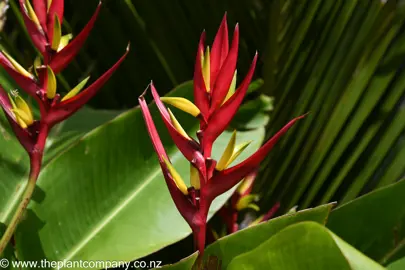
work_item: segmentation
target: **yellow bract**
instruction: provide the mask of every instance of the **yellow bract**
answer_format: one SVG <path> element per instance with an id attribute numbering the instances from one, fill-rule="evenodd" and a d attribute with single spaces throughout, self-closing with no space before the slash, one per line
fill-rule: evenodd
<path id="1" fill-rule="evenodd" d="M 162 97 L 161 100 L 163 102 L 171 105 L 181 110 L 194 116 L 195 117 L 199 115 L 200 113 L 200 111 L 196 105 L 195 105 L 190 101 L 184 98 L 178 97 Z"/>
<path id="2" fill-rule="evenodd" d="M 205 53 L 205 56 L 203 57 L 202 66 L 202 71 L 205 84 L 207 92 L 210 92 L 210 49 L 208 46 Z"/>
<path id="3" fill-rule="evenodd" d="M 175 117 L 173 113 L 172 113 L 170 109 L 168 109 L 168 110 L 170 117 L 172 123 L 176 130 L 182 135 L 190 140 L 191 140 L 191 139 L 182 127 L 178 121 Z"/>
<path id="4" fill-rule="evenodd" d="M 54 26 L 53 33 L 53 37 L 51 47 L 53 50 L 58 51 L 61 40 L 62 35 L 61 24 L 58 16 L 55 13 Z"/>
<path id="5" fill-rule="evenodd" d="M 17 72 L 24 76 L 32 79 L 33 78 L 32 74 L 31 74 L 25 69 L 15 60 L 7 53 L 3 50 L 2 51 L 3 55 L 9 60 L 11 64 Z"/>
<path id="6" fill-rule="evenodd" d="M 197 190 L 201 189 L 200 188 L 200 179 L 198 170 L 191 164 L 190 165 L 190 180 L 191 186 L 192 186 Z"/>
<path id="7" fill-rule="evenodd" d="M 82 81 L 69 92 L 65 95 L 61 101 L 64 101 L 69 99 L 73 97 L 79 93 L 83 88 L 86 84 L 90 78 L 90 76 L 89 76 Z"/>
<path id="8" fill-rule="evenodd" d="M 250 208 L 256 211 L 258 211 L 261 209 L 255 204 L 251 202 L 253 202 L 258 199 L 258 196 L 256 195 L 251 194 L 247 195 L 238 200 L 237 204 L 236 205 L 236 209 L 239 211 L 248 208 Z"/>
<path id="9" fill-rule="evenodd" d="M 226 96 L 222 104 L 226 102 L 235 92 L 236 88 L 237 71 L 236 69 L 230 86 L 230 87 Z"/>
<path id="10" fill-rule="evenodd" d="M 59 46 L 57 50 L 58 52 L 62 50 L 63 48 L 67 46 L 69 42 L 73 37 L 73 35 L 72 34 L 68 34 L 63 36 L 62 36 L 60 41 Z"/>
<path id="11" fill-rule="evenodd" d="M 216 166 L 216 169 L 220 171 L 225 169 L 238 157 L 251 142 L 247 142 L 240 144 L 235 147 L 236 137 L 236 131 L 234 131 L 226 148 L 222 156 Z"/>
<path id="12" fill-rule="evenodd" d="M 47 11 L 48 13 L 51 6 L 52 2 L 52 1 L 53 0 L 47 0 Z"/>
<path id="13" fill-rule="evenodd" d="M 162 156 L 164 162 L 175 183 L 178 188 L 184 195 L 188 195 L 188 189 L 180 175 L 178 173 L 169 161 L 167 160 Z"/>
<path id="14" fill-rule="evenodd" d="M 244 194 L 249 188 L 250 187 L 251 187 L 255 179 L 255 177 L 246 177 L 238 187 L 237 192 L 240 194 Z"/>
<path id="15" fill-rule="evenodd" d="M 250 140 L 249 142 L 245 142 L 240 144 L 236 146 L 231 157 L 226 165 L 226 168 L 231 165 L 231 164 L 246 148 L 247 147 L 248 147 L 251 142 Z"/>
<path id="16" fill-rule="evenodd" d="M 47 87 L 46 91 L 47 97 L 48 99 L 52 99 L 55 97 L 57 88 L 57 83 L 56 78 L 53 71 L 50 66 L 47 66 Z"/>
<path id="17" fill-rule="evenodd" d="M 30 19 L 35 23 L 38 28 L 42 30 L 40 23 L 36 14 L 29 0 L 25 0 L 25 6 L 27 10 L 27 13 Z"/>
<path id="18" fill-rule="evenodd" d="M 34 120 L 33 114 L 31 109 L 27 103 L 20 96 L 16 96 L 14 100 L 9 94 L 9 98 L 12 106 L 12 110 L 15 115 L 17 123 L 23 128 L 27 128 L 29 126 L 33 124 Z"/>
<path id="19" fill-rule="evenodd" d="M 216 166 L 216 169 L 220 171 L 225 169 L 228 162 L 231 158 L 235 147 L 236 137 L 236 129 L 232 134 L 227 146 L 224 151 L 219 161 Z"/>

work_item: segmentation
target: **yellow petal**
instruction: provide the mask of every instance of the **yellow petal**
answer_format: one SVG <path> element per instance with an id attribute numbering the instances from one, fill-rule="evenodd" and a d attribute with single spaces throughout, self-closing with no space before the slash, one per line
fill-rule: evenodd
<path id="1" fill-rule="evenodd" d="M 17 106 L 14 100 L 10 94 L 8 94 L 10 102 L 12 106 L 12 110 L 15 116 L 16 120 L 16 121 L 21 127 L 25 129 L 26 127 L 27 129 L 27 124 L 21 119 L 15 111 L 16 110 L 18 110 Z"/>
<path id="2" fill-rule="evenodd" d="M 258 206 L 252 203 L 253 202 L 258 199 L 258 196 L 254 194 L 251 194 L 247 195 L 238 200 L 238 201 L 236 204 L 236 209 L 239 211 L 247 208 L 251 208 L 257 211 L 259 211 L 260 210 Z"/>
<path id="3" fill-rule="evenodd" d="M 37 68 L 41 66 L 42 65 L 42 61 L 40 56 L 39 55 L 34 59 L 33 66 L 33 70 L 34 74 L 38 77 Z"/>
<path id="4" fill-rule="evenodd" d="M 207 47 L 204 58 L 203 59 L 203 64 L 202 71 L 205 84 L 207 92 L 210 92 L 210 49 L 211 48 Z"/>
<path id="5" fill-rule="evenodd" d="M 22 110 L 20 109 L 14 109 L 12 110 L 19 120 L 21 120 L 22 121 L 18 121 L 21 127 L 26 128 L 32 124 L 33 124 L 33 119 Z"/>
<path id="6" fill-rule="evenodd" d="M 52 99 L 55 97 L 57 88 L 57 83 L 56 78 L 53 71 L 50 66 L 47 66 L 47 93 L 46 91 L 47 97 L 48 99 Z"/>
<path id="7" fill-rule="evenodd" d="M 73 97 L 79 93 L 81 91 L 88 81 L 90 77 L 91 76 L 89 76 L 82 81 L 69 92 L 65 95 L 61 101 L 64 101 L 69 99 Z"/>
<path id="8" fill-rule="evenodd" d="M 222 104 L 226 102 L 235 92 L 236 87 L 237 71 L 236 69 L 230 86 L 230 87 L 226 96 Z"/>
<path id="9" fill-rule="evenodd" d="M 200 188 L 200 178 L 198 170 L 191 164 L 190 165 L 190 180 L 191 186 L 192 186 L 197 190 L 201 189 Z"/>
<path id="10" fill-rule="evenodd" d="M 27 13 L 29 17 L 36 25 L 39 29 L 42 29 L 40 23 L 36 14 L 29 0 L 25 0 L 25 5 L 27 12 Z"/>
<path id="11" fill-rule="evenodd" d="M 52 0 L 47 0 L 47 12 L 49 12 L 50 7 L 52 3 Z"/>
<path id="12" fill-rule="evenodd" d="M 73 35 L 72 34 L 68 34 L 63 36 L 62 36 L 60 41 L 59 46 L 57 50 L 58 52 L 62 50 L 62 49 L 67 46 L 69 42 L 73 37 Z"/>
<path id="13" fill-rule="evenodd" d="M 19 96 L 18 95 L 15 99 L 15 103 L 16 109 L 22 110 L 27 116 L 28 118 L 28 122 L 25 119 L 24 121 L 28 123 L 31 123 L 35 120 L 34 119 L 32 111 L 30 107 L 25 101 L 24 99 Z"/>
<path id="14" fill-rule="evenodd" d="M 200 113 L 200 111 L 196 105 L 190 101 L 184 98 L 178 97 L 163 97 L 162 96 L 161 101 L 167 104 L 169 104 L 181 110 L 194 116 L 195 117 L 199 115 Z"/>
<path id="15" fill-rule="evenodd" d="M 11 64 L 17 72 L 24 76 L 32 79 L 33 78 L 32 74 L 31 74 L 25 69 L 15 60 L 14 60 L 9 54 L 2 50 L 3 55 L 9 60 Z"/>
<path id="16" fill-rule="evenodd" d="M 225 167 L 226 168 L 231 165 L 231 164 L 246 148 L 247 147 L 248 147 L 251 142 L 250 140 L 249 142 L 245 142 L 240 144 L 236 146 L 232 155 Z"/>
<path id="17" fill-rule="evenodd" d="M 171 121 L 173 125 L 180 134 L 187 138 L 191 140 L 191 139 L 182 127 L 178 121 L 175 117 L 173 113 L 172 113 L 170 109 L 168 109 L 168 110 L 170 117 Z"/>
<path id="18" fill-rule="evenodd" d="M 54 27 L 53 34 L 53 38 L 51 48 L 56 51 L 58 50 L 60 44 L 62 33 L 60 21 L 58 16 L 55 13 Z"/>
<path id="19" fill-rule="evenodd" d="M 175 183 L 178 188 L 183 194 L 188 195 L 188 190 L 186 185 L 181 177 L 175 169 L 170 162 L 163 157 L 163 159 L 165 163 L 168 170 L 172 177 L 175 182 Z"/>
<path id="20" fill-rule="evenodd" d="M 225 169 L 227 164 L 229 163 L 229 161 L 231 158 L 234 151 L 236 139 L 236 129 L 232 134 L 227 146 L 224 151 L 219 161 L 216 166 L 216 169 L 220 171 Z"/>
<path id="21" fill-rule="evenodd" d="M 246 177 L 238 187 L 237 192 L 240 194 L 244 194 L 249 188 L 253 183 L 253 182 L 255 179 L 255 177 Z"/>

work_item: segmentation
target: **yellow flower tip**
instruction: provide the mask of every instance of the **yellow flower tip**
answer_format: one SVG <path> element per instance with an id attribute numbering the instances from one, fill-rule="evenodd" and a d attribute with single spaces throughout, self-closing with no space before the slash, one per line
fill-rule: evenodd
<path id="1" fill-rule="evenodd" d="M 61 101 L 63 101 L 62 102 L 71 98 L 77 95 L 84 87 L 87 83 L 90 78 L 90 76 L 89 76 L 82 81 L 64 96 Z"/>
<path id="2" fill-rule="evenodd" d="M 200 179 L 198 170 L 191 164 L 190 165 L 190 180 L 191 186 L 192 186 L 197 190 L 201 189 L 200 188 Z"/>
<path id="3" fill-rule="evenodd" d="M 247 195 L 238 200 L 238 201 L 236 204 L 236 209 L 239 211 L 245 209 L 250 208 L 256 211 L 259 211 L 260 209 L 257 205 L 253 203 L 254 201 L 258 200 L 259 196 L 254 194 L 251 194 Z"/>
<path id="4" fill-rule="evenodd" d="M 231 97 L 232 97 L 235 92 L 236 88 L 237 72 L 237 70 L 235 70 L 234 74 L 230 87 L 226 96 L 222 104 L 223 104 Z"/>
<path id="5" fill-rule="evenodd" d="M 58 51 L 60 44 L 62 35 L 61 24 L 58 16 L 55 14 L 53 34 L 53 38 L 52 40 L 51 47 L 54 51 Z"/>
<path id="6" fill-rule="evenodd" d="M 49 12 L 52 2 L 52 0 L 47 0 L 47 12 Z"/>
<path id="7" fill-rule="evenodd" d="M 49 66 L 47 66 L 47 87 L 46 91 L 47 97 L 48 99 L 52 99 L 55 97 L 57 88 L 57 83 L 55 75 L 51 67 Z"/>
<path id="8" fill-rule="evenodd" d="M 18 122 L 22 128 L 26 128 L 34 123 L 34 121 L 32 117 L 31 117 L 22 110 L 20 109 L 12 109 L 12 110 L 16 117 Z"/>
<path id="9" fill-rule="evenodd" d="M 232 157 L 235 148 L 236 138 L 236 130 L 234 130 L 226 148 L 225 149 L 221 157 L 216 166 L 216 169 L 219 171 L 224 170 Z"/>
<path id="10" fill-rule="evenodd" d="M 228 161 L 225 167 L 225 168 L 229 167 L 236 158 L 249 146 L 252 141 L 248 141 L 240 144 L 236 146 L 231 157 Z"/>
<path id="11" fill-rule="evenodd" d="M 169 161 L 163 156 L 162 157 L 162 158 L 169 172 L 177 187 L 184 195 L 188 195 L 188 189 L 180 175 L 178 173 Z"/>
<path id="12" fill-rule="evenodd" d="M 14 91 L 12 95 L 8 94 L 10 102 L 12 106 L 12 111 L 14 114 L 17 122 L 22 128 L 26 128 L 34 123 L 34 119 L 32 111 L 30 107 L 25 101 L 24 99 L 19 96 L 18 95 L 18 91 L 16 94 Z"/>
<path id="13" fill-rule="evenodd" d="M 26 11 L 28 15 L 28 16 L 35 24 L 42 32 L 42 28 L 41 26 L 38 18 L 29 0 L 25 0 L 25 5 Z"/>
<path id="14" fill-rule="evenodd" d="M 210 92 L 210 50 L 209 45 L 206 50 L 205 54 L 203 58 L 202 65 L 202 71 L 205 84 L 207 92 Z"/>
<path id="15" fill-rule="evenodd" d="M 161 101 L 165 103 L 173 106 L 185 112 L 190 114 L 195 117 L 197 117 L 199 114 L 200 116 L 200 111 L 196 105 L 187 99 L 179 97 L 161 97 Z"/>
<path id="16" fill-rule="evenodd" d="M 180 124 L 173 114 L 169 108 L 168 110 L 170 117 L 171 121 L 173 125 L 179 133 L 185 137 L 186 138 L 190 140 L 191 140 L 191 139 Z"/>
<path id="17" fill-rule="evenodd" d="M 255 177 L 246 177 L 238 187 L 237 192 L 240 194 L 244 194 L 252 185 L 255 179 Z"/>
<path id="18" fill-rule="evenodd" d="M 4 55 L 14 68 L 17 72 L 24 76 L 28 78 L 33 79 L 33 75 L 30 73 L 25 69 L 14 59 L 6 52 L 3 50 L 1 50 L 2 54 Z"/>
<path id="19" fill-rule="evenodd" d="M 62 36 L 60 40 L 58 50 L 57 48 L 58 53 L 60 51 L 67 46 L 69 42 L 73 37 L 73 35 L 71 34 L 67 34 L 63 36 Z"/>

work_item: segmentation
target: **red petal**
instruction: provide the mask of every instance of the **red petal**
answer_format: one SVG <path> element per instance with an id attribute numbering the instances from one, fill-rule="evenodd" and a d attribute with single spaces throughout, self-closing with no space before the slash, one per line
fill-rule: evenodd
<path id="1" fill-rule="evenodd" d="M 170 193 L 176 206 L 181 214 L 190 225 L 193 218 L 195 210 L 187 198 L 177 187 L 174 180 L 173 180 L 168 171 L 162 157 L 170 161 L 165 150 L 157 131 L 148 107 L 146 103 L 143 95 L 138 98 L 140 106 L 146 125 L 148 133 L 152 141 L 153 146 L 158 156 L 159 162 L 167 185 Z"/>
<path id="2" fill-rule="evenodd" d="M 223 171 L 219 171 L 210 181 L 207 186 L 209 190 L 207 192 L 212 199 L 216 197 L 230 189 L 238 183 L 248 174 L 257 168 L 271 150 L 278 140 L 300 119 L 304 118 L 307 115 L 303 115 L 292 120 L 279 131 L 258 150 L 251 156 L 241 163 Z"/>
<path id="3" fill-rule="evenodd" d="M 201 59 L 204 49 L 205 35 L 205 31 L 201 35 L 198 48 L 195 66 L 194 75 L 194 102 L 199 109 L 204 119 L 208 119 L 209 107 L 208 93 L 207 92 L 202 72 L 202 66 Z"/>
<path id="4" fill-rule="evenodd" d="M 107 71 L 99 78 L 92 84 L 87 88 L 75 96 L 58 104 L 51 108 L 47 117 L 44 121 L 52 125 L 62 121 L 74 113 L 78 110 L 89 101 L 108 80 L 114 72 L 120 65 L 123 61 L 127 55 L 129 51 L 129 45 L 124 55 Z"/>
<path id="5" fill-rule="evenodd" d="M 212 89 L 211 112 L 220 106 L 224 100 L 229 90 L 235 72 L 237 61 L 238 56 L 239 34 L 239 27 L 240 26 L 236 25 L 233 37 L 232 45 L 228 55 L 218 74 L 217 78 L 215 79 L 214 86 Z"/>
<path id="6" fill-rule="evenodd" d="M 89 35 L 93 27 L 99 13 L 101 6 L 101 2 L 100 2 L 95 12 L 90 20 L 85 27 L 74 40 L 73 40 L 64 48 L 53 57 L 50 63 L 50 65 L 55 74 L 56 74 L 62 71 L 73 59 L 82 47 L 84 43 Z"/>
<path id="7" fill-rule="evenodd" d="M 43 29 L 47 29 L 47 0 L 33 0 L 33 4 L 34 10 L 36 14 Z"/>
<path id="8" fill-rule="evenodd" d="M 207 129 L 205 130 L 202 138 L 204 147 L 208 147 L 213 144 L 217 137 L 224 131 L 231 121 L 238 109 L 246 93 L 252 78 L 256 64 L 257 60 L 257 53 L 254 58 L 248 73 L 238 89 L 229 100 L 222 105 L 211 117 L 208 122 Z M 209 151 L 209 149 L 204 149 L 204 152 Z"/>
<path id="9" fill-rule="evenodd" d="M 20 5 L 20 9 L 28 32 L 34 44 L 40 52 L 44 55 L 46 51 L 46 46 L 48 43 L 45 36 L 43 32 L 42 34 L 35 24 L 28 16 L 25 11 L 24 4 L 24 0 L 19 0 Z"/>
<path id="10" fill-rule="evenodd" d="M 49 11 L 47 15 L 47 30 L 49 43 L 52 43 L 55 19 L 55 14 L 57 15 L 61 24 L 62 24 L 63 20 L 64 8 L 64 0 L 52 0 L 51 5 L 49 9 Z"/>
<path id="11" fill-rule="evenodd" d="M 12 106 L 5 90 L 0 86 L 0 105 L 5 113 L 5 115 L 9 122 L 18 140 L 28 153 L 31 152 L 35 144 L 35 143 L 29 133 L 18 124 L 15 119 L 15 115 L 11 112 Z"/>
<path id="12" fill-rule="evenodd" d="M 36 93 L 40 90 L 40 88 L 34 80 L 26 77 L 27 76 L 22 75 L 14 69 L 14 68 L 6 57 L 0 52 L 0 64 L 6 71 L 16 82 L 23 90 L 33 97 L 37 99 L 38 97 Z"/>
<path id="13" fill-rule="evenodd" d="M 186 159 L 195 164 L 200 173 L 205 177 L 206 174 L 205 161 L 200 151 L 200 146 L 193 140 L 188 139 L 178 132 L 171 122 L 169 114 L 166 108 L 160 98 L 152 82 L 151 84 L 151 89 L 153 97 L 160 112 L 162 117 L 163 121 L 167 128 L 171 137 L 178 148 L 186 158 Z"/>
<path id="14" fill-rule="evenodd" d="M 228 32 L 227 21 L 227 17 L 225 13 L 219 29 L 216 35 L 212 46 L 210 60 L 210 69 L 211 89 L 212 89 L 215 81 L 220 70 L 228 54 L 229 48 Z"/>

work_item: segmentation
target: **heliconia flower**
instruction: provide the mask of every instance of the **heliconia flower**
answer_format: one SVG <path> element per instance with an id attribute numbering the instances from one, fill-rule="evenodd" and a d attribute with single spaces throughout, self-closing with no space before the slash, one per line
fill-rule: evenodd
<path id="1" fill-rule="evenodd" d="M 16 136 L 30 157 L 30 170 L 28 182 L 22 200 L 17 209 L 0 241 L 0 257 L 11 238 L 16 227 L 32 196 L 42 165 L 43 152 L 50 129 L 56 124 L 66 119 L 86 104 L 106 82 L 123 61 L 128 53 L 129 45 L 124 55 L 108 70 L 98 79 L 85 89 L 89 76 L 83 80 L 63 97 L 58 93 L 57 80 L 55 75 L 64 69 L 78 52 L 87 38 L 93 26 L 101 6 L 101 1 L 93 16 L 86 26 L 78 36 L 70 42 L 72 35 L 62 35 L 62 26 L 64 7 L 64 0 L 33 0 L 33 6 L 29 0 L 19 0 L 23 18 L 31 39 L 42 55 L 34 60 L 32 74 L 3 50 L 0 54 L 0 63 L 6 71 L 27 94 L 33 97 L 38 104 L 41 115 L 36 120 L 29 104 L 14 90 L 9 94 L 0 86 L 0 104 Z M 182 188 L 179 185 L 176 189 Z"/>
<path id="2" fill-rule="evenodd" d="M 93 27 L 99 13 L 101 5 L 101 0 L 91 19 L 77 37 L 70 42 L 69 42 L 72 38 L 72 34 L 62 34 L 62 26 L 64 11 L 64 0 L 32 0 L 33 4 L 31 4 L 30 0 L 19 0 L 20 8 L 23 18 L 29 34 L 34 44 L 42 55 L 44 60 L 44 64 L 50 66 L 54 72 L 56 74 L 63 70 L 73 59 L 83 45 Z"/>
<path id="3" fill-rule="evenodd" d="M 50 66 L 43 67 L 40 71 L 44 73 L 45 83 L 43 83 L 32 80 L 29 85 L 29 90 L 36 90 L 35 94 L 31 92 L 27 92 L 34 96 L 39 105 L 41 116 L 39 120 L 35 121 L 31 110 L 25 101 L 17 94 L 14 98 L 6 93 L 4 89 L 0 87 L 0 95 L 1 105 L 5 113 L 19 140 L 29 153 L 34 151 L 37 137 L 41 130 L 48 130 L 56 124 L 64 120 L 85 105 L 97 92 L 105 83 L 126 57 L 129 47 L 128 47 L 124 55 L 120 58 L 118 62 L 86 89 L 82 90 L 89 79 L 89 77 L 86 78 L 75 87 L 62 98 L 57 92 L 57 81 L 54 72 Z M 25 72 L 15 68 L 13 70 L 24 76 L 28 77 Z M 40 86 L 44 84 L 44 89 Z"/>
<path id="4" fill-rule="evenodd" d="M 224 152 L 218 161 L 211 157 L 212 146 L 215 141 L 227 128 L 242 102 L 252 78 L 257 60 L 257 53 L 253 59 L 249 71 L 238 87 L 236 87 L 237 76 L 236 65 L 238 55 L 239 33 L 238 24 L 235 28 L 231 44 L 229 47 L 227 23 L 225 15 L 211 49 L 208 46 L 205 50 L 205 32 L 201 36 L 198 47 L 194 73 L 194 103 L 182 97 L 166 97 L 160 98 L 152 82 L 150 86 L 153 97 L 163 121 L 177 147 L 190 163 L 190 186 L 188 187 L 169 160 L 157 132 L 143 94 L 139 97 L 139 101 L 149 134 L 159 159 L 163 174 L 172 197 L 176 206 L 193 231 L 196 246 L 202 255 L 205 245 L 207 216 L 210 205 L 214 199 L 236 185 L 250 173 L 256 170 L 275 144 L 287 130 L 293 126 L 296 121 L 304 117 L 303 115 L 292 120 L 250 157 L 237 165 L 231 166 L 234 161 L 251 142 L 236 144 L 237 138 L 236 130 L 234 131 Z M 199 119 L 200 123 L 200 129 L 197 133 L 197 140 L 183 129 L 171 110 L 166 108 L 164 103 L 181 110 Z M 258 196 L 246 195 L 235 203 L 235 209 L 253 208 L 258 209 L 254 202 Z"/>

